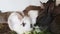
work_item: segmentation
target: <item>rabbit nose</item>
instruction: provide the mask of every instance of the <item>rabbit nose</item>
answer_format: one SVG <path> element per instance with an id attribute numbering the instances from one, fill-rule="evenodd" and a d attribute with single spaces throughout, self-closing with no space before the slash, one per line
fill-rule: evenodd
<path id="1" fill-rule="evenodd" d="M 30 24 L 31 28 L 33 27 L 32 24 Z"/>
<path id="2" fill-rule="evenodd" d="M 24 27 L 26 23 L 23 22 L 22 24 L 23 26 Z"/>

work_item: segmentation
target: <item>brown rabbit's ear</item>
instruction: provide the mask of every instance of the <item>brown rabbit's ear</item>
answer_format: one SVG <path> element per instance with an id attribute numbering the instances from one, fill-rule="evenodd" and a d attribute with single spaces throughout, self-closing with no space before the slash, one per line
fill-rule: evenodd
<path id="1" fill-rule="evenodd" d="M 41 6 L 40 6 L 43 10 L 45 8 L 42 2 L 40 0 Z"/>

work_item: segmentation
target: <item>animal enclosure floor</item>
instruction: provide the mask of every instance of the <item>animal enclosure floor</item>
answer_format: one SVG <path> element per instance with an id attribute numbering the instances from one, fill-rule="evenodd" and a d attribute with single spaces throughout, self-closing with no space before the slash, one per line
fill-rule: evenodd
<path id="1" fill-rule="evenodd" d="M 17 34 L 17 33 L 10 30 L 7 23 L 0 23 L 0 34 Z M 45 33 L 41 33 L 41 34 L 45 34 L 46 32 Z"/>
<path id="2" fill-rule="evenodd" d="M 10 30 L 7 24 L 8 23 L 0 23 L 0 34 L 12 34 L 12 31 Z M 13 34 L 17 34 L 15 32 Z"/>

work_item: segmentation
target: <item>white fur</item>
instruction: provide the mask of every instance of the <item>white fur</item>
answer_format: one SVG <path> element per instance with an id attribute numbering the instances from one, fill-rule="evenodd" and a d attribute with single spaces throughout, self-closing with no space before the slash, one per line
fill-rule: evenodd
<path id="1" fill-rule="evenodd" d="M 31 31 L 33 29 L 31 28 L 30 27 L 31 21 L 29 17 L 25 16 L 24 17 L 22 20 L 18 19 L 18 15 L 20 14 L 17 13 L 11 13 L 11 14 L 8 19 L 8 24 L 10 29 L 13 31 L 17 32 L 17 34 L 23 34 L 25 32 Z M 26 23 L 25 27 L 23 27 L 22 23 L 24 23 L 22 22 Z"/>
<path id="2" fill-rule="evenodd" d="M 36 19 L 38 15 L 38 11 L 36 10 L 31 10 L 28 12 L 28 16 L 29 14 L 31 19 L 32 19 L 32 24 L 34 25 L 36 23 Z"/>

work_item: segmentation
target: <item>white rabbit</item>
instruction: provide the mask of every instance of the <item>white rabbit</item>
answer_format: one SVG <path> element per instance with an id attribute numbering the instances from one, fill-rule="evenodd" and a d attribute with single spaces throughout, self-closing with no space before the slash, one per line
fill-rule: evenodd
<path id="1" fill-rule="evenodd" d="M 31 31 L 32 30 L 31 26 L 31 22 L 30 17 L 26 16 L 23 15 L 22 17 L 22 15 L 15 12 L 13 14 L 12 12 L 8 19 L 8 23 L 9 27 L 12 31 L 14 31 L 18 34 L 23 34 L 25 32 Z M 24 17 L 23 18 L 23 16 L 24 16 Z"/>

